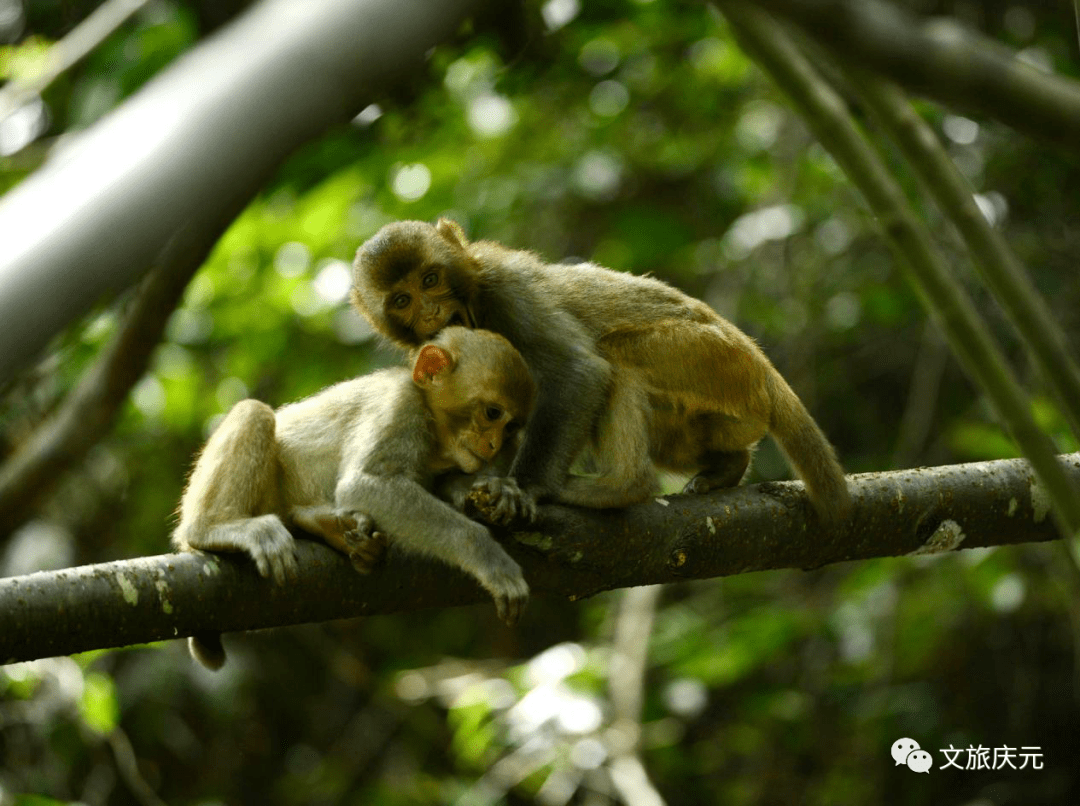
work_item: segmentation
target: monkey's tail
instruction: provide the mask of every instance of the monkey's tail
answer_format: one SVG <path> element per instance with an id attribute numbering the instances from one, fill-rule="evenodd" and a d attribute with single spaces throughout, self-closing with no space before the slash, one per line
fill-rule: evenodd
<path id="1" fill-rule="evenodd" d="M 851 499 L 846 479 L 833 447 L 800 400 L 782 377 L 775 374 L 773 386 L 773 419 L 770 431 L 791 464 L 806 486 L 809 497 L 818 515 L 824 522 L 832 524 L 844 520 L 851 508 Z"/>
<path id="2" fill-rule="evenodd" d="M 217 670 L 223 666 L 226 660 L 226 654 L 221 639 L 220 633 L 208 632 L 198 632 L 189 637 L 188 645 L 191 656 L 208 669 Z"/>

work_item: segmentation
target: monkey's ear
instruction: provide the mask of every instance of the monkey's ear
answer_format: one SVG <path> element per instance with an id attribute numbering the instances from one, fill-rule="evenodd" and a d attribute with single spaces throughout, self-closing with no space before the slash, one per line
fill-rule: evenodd
<path id="1" fill-rule="evenodd" d="M 450 353 L 442 347 L 430 344 L 422 347 L 415 361 L 413 369 L 413 381 L 421 386 L 429 386 L 441 372 L 447 369 L 453 369 L 454 361 Z"/>
<path id="2" fill-rule="evenodd" d="M 454 245 L 464 248 L 467 242 L 467 239 L 461 226 L 455 220 L 444 218 L 440 218 L 437 222 L 435 227 L 437 232 Z"/>

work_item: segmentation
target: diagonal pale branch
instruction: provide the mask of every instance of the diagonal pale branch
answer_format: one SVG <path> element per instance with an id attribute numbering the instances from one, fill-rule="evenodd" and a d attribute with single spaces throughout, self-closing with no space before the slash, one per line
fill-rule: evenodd
<path id="1" fill-rule="evenodd" d="M 856 509 L 841 529 L 825 530 L 817 524 L 799 482 L 770 483 L 698 496 L 673 496 L 621 510 L 601 511 L 545 506 L 534 529 L 502 534 L 508 549 L 522 564 L 534 595 L 582 598 L 611 589 L 784 568 L 814 568 L 832 563 L 876 557 L 935 554 L 959 549 L 1053 540 L 1060 536 L 1049 514 L 1047 496 L 1024 459 L 852 476 L 850 480 Z M 367 577 L 357 576 L 347 561 L 319 543 L 300 541 L 301 576 L 294 583 L 278 587 L 260 578 L 244 557 L 197 554 L 170 554 L 0 579 L 0 663 L 187 636 L 198 631 L 237 631 L 348 617 L 486 602 L 486 594 L 470 579 L 439 564 L 391 554 L 386 564 Z M 1058 460 L 1070 483 L 1080 486 L 1080 453 Z"/>
<path id="2" fill-rule="evenodd" d="M 1047 489 L 1054 512 L 1071 536 L 1080 534 L 1080 498 L 1076 484 L 1069 481 L 1055 459 L 1053 443 L 1034 421 L 1029 401 L 966 292 L 951 273 L 886 166 L 856 126 L 842 98 L 817 73 L 788 36 L 785 29 L 764 12 L 740 0 L 724 0 L 718 3 L 740 42 L 788 96 L 810 128 L 866 199 L 922 302 L 941 327 L 963 368 L 986 392 L 1000 420 L 1029 459 Z"/>
<path id="3" fill-rule="evenodd" d="M 915 111 L 902 92 L 893 84 L 861 71 L 852 71 L 851 77 L 876 118 L 892 136 L 916 171 L 924 187 L 936 200 L 940 208 L 956 226 L 972 255 L 974 264 L 1007 314 L 1054 391 L 1076 438 L 1080 440 L 1080 369 L 1068 349 L 1065 337 L 1044 301 L 1030 280 L 1025 269 L 999 232 L 987 220 L 975 202 L 973 189 L 951 160 L 932 129 Z"/>
<path id="4" fill-rule="evenodd" d="M 261 0 L 238 19 L 184 55 L 106 117 L 73 139 L 58 156 L 0 198 L 0 317 L 6 337 L 0 356 L 0 385 L 28 363 L 50 338 L 104 297 L 130 286 L 148 271 L 180 229 L 193 220 L 215 220 L 223 210 L 239 209 L 261 189 L 272 172 L 301 145 L 348 121 L 364 107 L 420 67 L 429 49 L 451 36 L 479 0 Z"/>
<path id="5" fill-rule="evenodd" d="M 31 78 L 16 78 L 0 88 L 0 121 L 32 98 L 39 95 L 61 75 L 89 54 L 133 15 L 147 4 L 148 0 L 106 0 L 85 19 L 50 48 L 45 67 L 40 74 Z"/>
<path id="6" fill-rule="evenodd" d="M 1075 154 L 1080 153 L 1080 83 L 1061 76 L 1045 73 L 1027 64 L 1005 46 L 966 29 L 950 19 L 920 20 L 896 5 L 878 0 L 761 0 L 756 4 L 792 21 L 843 60 L 885 75 L 908 89 L 953 107 L 997 119 L 1017 130 L 1052 143 Z"/>

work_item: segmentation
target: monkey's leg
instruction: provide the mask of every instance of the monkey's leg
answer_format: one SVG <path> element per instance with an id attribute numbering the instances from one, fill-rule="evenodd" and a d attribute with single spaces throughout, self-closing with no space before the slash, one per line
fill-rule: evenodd
<path id="1" fill-rule="evenodd" d="M 386 538 L 382 532 L 376 531 L 374 520 L 364 513 L 337 508 L 331 505 L 316 505 L 305 507 L 296 507 L 290 513 L 291 521 L 301 528 L 320 537 L 332 547 L 347 556 L 358 573 L 368 575 L 381 560 L 386 550 Z"/>
<path id="2" fill-rule="evenodd" d="M 182 550 L 233 551 L 245 552 L 253 559 L 260 575 L 264 577 L 272 576 L 277 584 L 284 584 L 286 580 L 294 578 L 297 571 L 293 538 L 275 513 L 215 525 L 205 530 L 190 529 L 181 539 L 174 536 L 174 541 Z M 226 660 L 226 655 L 219 632 L 198 632 L 189 637 L 188 645 L 191 656 L 211 670 L 221 669 Z"/>
<path id="3" fill-rule="evenodd" d="M 171 539 L 180 550 L 241 551 L 251 555 L 261 576 L 271 576 L 280 584 L 296 573 L 294 540 L 276 513 L 279 509 L 278 448 L 275 436 L 276 422 L 273 410 L 259 401 L 245 400 L 235 405 L 208 441 L 196 464 L 181 502 L 181 520 Z"/>
<path id="4" fill-rule="evenodd" d="M 658 489 L 655 467 L 651 459 L 650 412 L 648 395 L 633 372 L 620 367 L 616 373 L 609 403 L 609 410 L 603 418 L 597 438 L 596 457 L 601 473 L 595 477 L 570 477 L 558 495 L 559 502 L 595 508 L 622 507 L 645 500 Z"/>
<path id="5" fill-rule="evenodd" d="M 688 481 L 682 493 L 702 494 L 712 490 L 737 486 L 745 474 L 750 462 L 751 452 L 746 449 L 733 451 L 715 451 L 707 453 L 702 457 L 704 469 Z"/>

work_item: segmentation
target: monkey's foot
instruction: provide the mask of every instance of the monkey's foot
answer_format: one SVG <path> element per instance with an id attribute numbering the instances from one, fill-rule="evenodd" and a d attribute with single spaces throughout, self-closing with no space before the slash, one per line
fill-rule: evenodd
<path id="1" fill-rule="evenodd" d="M 377 531 L 373 520 L 366 514 L 325 505 L 295 508 L 290 514 L 293 522 L 299 527 L 320 537 L 333 548 L 349 557 L 355 570 L 362 574 L 368 574 L 384 555 L 386 546 L 386 537 Z"/>
<path id="2" fill-rule="evenodd" d="M 349 513 L 341 517 L 344 522 L 350 515 L 355 523 L 343 533 L 343 542 L 347 548 L 346 552 L 354 568 L 358 573 L 366 575 L 384 558 L 387 542 L 384 534 L 376 530 L 374 522 L 368 515 L 360 513 Z"/>
<path id="3" fill-rule="evenodd" d="M 295 553 L 295 540 L 276 515 L 264 515 L 247 521 L 247 533 L 243 540 L 232 547 L 247 551 L 254 561 L 258 572 L 263 578 L 272 577 L 277 584 L 282 585 L 297 578 L 298 566 Z M 226 538 L 228 533 L 222 527 L 214 531 L 215 538 L 228 542 Z M 206 547 L 212 549 L 222 547 L 211 544 Z"/>
<path id="4" fill-rule="evenodd" d="M 737 482 L 733 483 L 725 479 L 718 481 L 705 474 L 697 474 L 687 482 L 682 491 L 683 494 L 703 494 L 718 489 L 722 489 L 737 486 Z"/>
<path id="5" fill-rule="evenodd" d="M 714 490 L 738 486 L 749 466 L 750 454 L 748 450 L 728 452 L 714 452 L 706 455 L 705 459 L 707 463 L 706 469 L 692 477 L 681 492 L 688 494 L 702 494 Z"/>
<path id="6" fill-rule="evenodd" d="M 537 514 L 535 498 L 520 488 L 514 479 L 507 477 L 487 477 L 475 482 L 466 499 L 467 503 L 487 522 L 498 525 L 506 525 L 517 519 L 523 519 L 533 523 Z"/>

